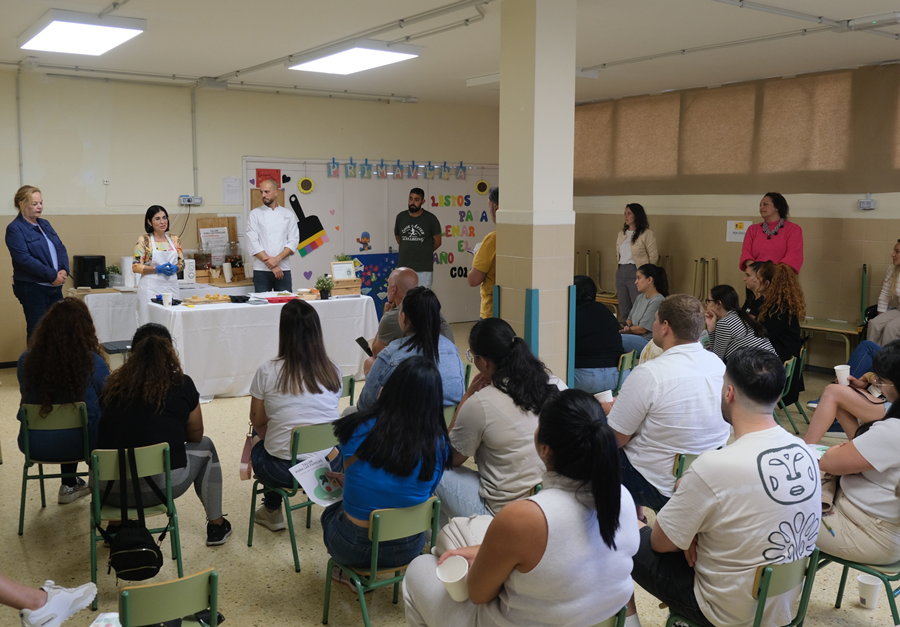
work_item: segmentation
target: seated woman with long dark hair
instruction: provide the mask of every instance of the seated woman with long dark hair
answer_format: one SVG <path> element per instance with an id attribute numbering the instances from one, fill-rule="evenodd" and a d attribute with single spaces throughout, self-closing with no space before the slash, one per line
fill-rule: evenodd
<path id="1" fill-rule="evenodd" d="M 711 289 L 706 301 L 705 320 L 709 338 L 706 348 L 715 354 L 726 363 L 730 355 L 743 348 L 752 347 L 760 348 L 775 353 L 773 346 L 767 338 L 764 327 L 739 306 L 738 293 L 729 285 L 718 285 Z"/>
<path id="2" fill-rule="evenodd" d="M 252 467 L 258 479 L 268 486 L 292 488 L 293 478 L 290 472 L 292 431 L 294 427 L 334 422 L 339 416 L 338 407 L 341 395 L 342 383 L 340 369 L 327 357 L 318 313 L 310 304 L 302 300 L 292 300 L 283 306 L 280 317 L 278 357 L 261 364 L 251 385 L 250 421 L 262 440 L 255 445 L 252 451 Z M 255 522 L 275 531 L 285 528 L 281 496 L 273 491 L 263 495 L 263 503 L 255 512 Z M 297 456 L 302 459 L 330 453 L 331 449 Z M 340 470 L 341 460 L 339 454 L 332 458 L 332 467 Z"/>
<path id="3" fill-rule="evenodd" d="M 198 391 L 190 377 L 184 374 L 168 330 L 162 325 L 149 323 L 139 328 L 133 337 L 130 356 L 120 368 L 110 375 L 100 399 L 102 413 L 99 428 L 97 447 L 101 449 L 135 448 L 166 442 L 170 449 L 172 495 L 174 499 L 185 493 L 192 484 L 205 509 L 207 520 L 207 546 L 224 544 L 231 531 L 231 525 L 222 515 L 222 475 L 216 448 L 210 438 L 205 436 Z M 148 485 L 141 483 L 142 502 L 145 506 L 160 503 L 159 499 Z M 119 481 L 113 484 L 106 503 L 119 506 Z M 163 475 L 148 478 L 163 490 L 166 482 Z M 129 504 L 133 503 L 133 496 L 129 489 Z"/>
<path id="4" fill-rule="evenodd" d="M 637 268 L 635 284 L 639 293 L 635 301 L 624 327 L 620 330 L 624 351 L 629 352 L 634 350 L 640 353 L 653 336 L 652 332 L 653 322 L 657 311 L 661 303 L 669 294 L 668 276 L 664 268 L 648 263 Z"/>
<path id="5" fill-rule="evenodd" d="M 479 372 L 472 380 L 450 426 L 450 442 L 453 448 L 453 469 L 445 474 L 436 492 L 442 502 L 441 519 L 476 514 L 496 514 L 510 502 L 527 496 L 540 479 L 544 466 L 534 449 L 533 437 L 542 405 L 551 394 L 566 387 L 559 379 L 551 376 L 523 339 L 518 337 L 507 322 L 498 318 L 487 318 L 476 323 L 470 333 L 468 354 Z M 468 458 L 475 456 L 478 461 L 478 471 L 462 466 Z"/>
<path id="6" fill-rule="evenodd" d="M 597 624 L 619 612 L 633 594 L 632 559 L 639 547 L 638 526 L 630 493 L 621 485 L 616 438 L 596 401 L 584 391 L 567 390 L 548 400 L 541 411 L 534 446 L 546 467 L 542 492 L 509 505 L 492 520 L 481 545 L 449 550 L 438 559 L 431 555 L 418 556 L 409 568 L 403 584 L 407 625 L 432 627 L 465 625 L 496 626 L 521 625 L 544 626 Z M 467 579 L 469 601 L 454 602 L 435 574 L 437 565 L 453 555 L 461 555 L 470 563 Z"/>
<path id="7" fill-rule="evenodd" d="M 787 362 L 792 356 L 797 359 L 798 366 L 803 341 L 801 336 L 800 321 L 805 320 L 805 298 L 796 273 L 790 266 L 783 263 L 775 264 L 766 262 L 759 268 L 758 275 L 761 293 L 764 299 L 757 319 L 765 329 L 768 337 L 780 359 Z M 800 367 L 795 367 L 788 393 L 781 399 L 786 407 L 798 401 L 799 393 L 805 389 Z"/>
<path id="8" fill-rule="evenodd" d="M 21 404 L 40 404 L 42 416 L 49 414 L 53 404 L 85 402 L 88 416 L 89 450 L 94 448 L 100 416 L 99 395 L 109 374 L 108 366 L 100 355 L 100 347 L 89 310 L 82 300 L 68 297 L 51 306 L 38 324 L 31 338 L 31 346 L 20 357 L 17 363 L 17 375 L 21 396 Z M 63 430 L 32 430 L 29 434 L 29 448 L 33 458 L 47 461 L 80 459 L 84 454 L 81 429 Z M 62 477 L 58 495 L 58 503 L 66 504 L 91 493 L 87 483 L 79 477 Z M 77 473 L 77 464 L 62 464 L 61 474 Z M 18 442 L 20 450 L 24 448 L 23 436 L 20 432 Z"/>
<path id="9" fill-rule="evenodd" d="M 622 340 L 617 320 L 607 306 L 596 301 L 596 286 L 592 278 L 584 275 L 574 276 L 574 284 L 576 289 L 574 387 L 588 392 L 592 394 L 613 389 L 618 381 L 618 361 L 623 352 Z"/>
<path id="10" fill-rule="evenodd" d="M 403 300 L 399 318 L 400 326 L 407 335 L 392 342 L 379 353 L 366 377 L 365 385 L 357 401 L 357 409 L 361 411 L 371 407 L 378 395 L 381 388 L 401 361 L 417 355 L 427 357 L 437 366 L 441 374 L 443 389 L 443 406 L 455 405 L 460 401 L 465 390 L 463 368 L 456 345 L 440 334 L 440 302 L 432 290 L 421 286 L 409 290 Z"/>
<path id="11" fill-rule="evenodd" d="M 349 414 L 335 422 L 334 432 L 340 443 L 344 462 L 344 473 L 327 473 L 343 484 L 343 500 L 326 508 L 321 517 L 325 546 L 335 560 L 352 567 L 369 567 L 371 562 L 371 541 L 369 537 L 369 518 L 372 511 L 385 508 L 402 508 L 417 505 L 431 497 L 450 459 L 446 425 L 443 417 L 441 376 L 433 361 L 426 357 L 412 356 L 397 366 L 370 408 Z M 381 543 L 379 568 L 390 568 L 407 564 L 422 551 L 426 534 L 421 534 Z M 343 583 L 340 572 L 333 572 L 333 579 Z"/>
<path id="12" fill-rule="evenodd" d="M 819 549 L 835 556 L 867 564 L 890 564 L 900 560 L 900 497 L 897 492 L 900 481 L 900 408 L 897 387 L 900 383 L 900 340 L 887 344 L 873 358 L 874 381 L 891 404 L 885 416 L 879 409 L 884 406 L 873 406 L 873 411 L 855 416 L 846 411 L 838 412 L 837 417 L 850 441 L 828 449 L 820 460 L 820 470 L 833 476 L 823 481 L 823 507 L 831 503 L 830 513 L 824 512 L 817 542 Z M 831 421 L 830 416 L 820 425 L 816 418 L 826 401 L 824 395 L 809 430 L 818 429 L 819 435 Z M 836 489 L 834 476 L 840 479 Z"/>

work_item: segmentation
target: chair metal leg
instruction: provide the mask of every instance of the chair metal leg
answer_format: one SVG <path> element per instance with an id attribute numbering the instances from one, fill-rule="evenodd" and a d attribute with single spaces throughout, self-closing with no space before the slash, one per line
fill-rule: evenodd
<path id="1" fill-rule="evenodd" d="M 782 409 L 787 417 L 796 434 L 799 435 L 799 431 L 792 417 L 787 408 L 782 401 L 779 401 L 779 405 Z"/>
<path id="2" fill-rule="evenodd" d="M 95 585 L 97 582 L 97 538 L 94 524 L 93 515 L 90 522 L 90 528 L 91 568 L 91 580 Z M 94 598 L 91 607 L 93 612 L 97 610 L 99 592 Z"/>
<path id="3" fill-rule="evenodd" d="M 172 521 L 173 527 L 172 532 L 172 543 L 174 556 L 173 557 L 176 561 L 177 566 L 178 578 L 184 578 L 181 547 L 180 542 L 180 535 L 177 515 L 176 511 L 172 517 Z"/>
<path id="4" fill-rule="evenodd" d="M 311 504 L 306 506 L 306 528 L 309 529 L 311 528 L 311 516 L 312 508 Z"/>
<path id="5" fill-rule="evenodd" d="M 335 565 L 333 558 L 328 560 L 325 576 L 326 583 L 322 623 L 327 625 L 328 621 L 330 599 L 332 583 L 331 573 Z"/>
<path id="6" fill-rule="evenodd" d="M 251 493 L 251 504 L 249 520 L 248 537 L 248 547 L 252 546 L 255 522 L 255 518 L 257 489 L 259 483 L 258 481 L 254 481 Z"/>
<path id="7" fill-rule="evenodd" d="M 21 495 L 19 520 L 18 535 L 22 537 L 23 533 L 24 515 L 26 496 L 28 475 L 28 468 L 26 465 L 23 469 L 23 474 Z"/>
<path id="8" fill-rule="evenodd" d="M 806 413 L 800 402 L 799 401 L 795 403 L 796 410 L 797 409 L 803 417 L 807 424 L 811 423 L 810 422 L 809 418 Z"/>
<path id="9" fill-rule="evenodd" d="M 300 568 L 293 522 L 289 501 L 286 495 L 282 494 L 284 510 L 291 542 L 295 571 L 299 573 L 301 570 Z"/>
<path id="10" fill-rule="evenodd" d="M 393 589 L 393 604 L 397 604 L 399 599 L 399 589 L 400 583 L 399 581 L 394 584 Z M 400 576 L 402 571 L 395 571 L 395 576 Z"/>
<path id="11" fill-rule="evenodd" d="M 895 592 L 892 588 L 890 582 L 885 578 L 881 578 L 885 586 L 888 600 L 890 605 L 893 621 L 895 625 L 900 624 L 900 616 L 897 609 L 895 598 L 900 591 L 900 586 Z"/>
<path id="12" fill-rule="evenodd" d="M 45 509 L 46 505 L 45 490 L 43 472 L 43 465 L 38 463 L 39 475 L 40 490 L 41 498 L 41 507 Z"/>
<path id="13" fill-rule="evenodd" d="M 849 566 L 843 566 L 843 569 L 840 582 L 836 600 L 835 604 L 835 608 L 838 609 L 841 607 L 844 591 L 849 570 Z"/>
<path id="14" fill-rule="evenodd" d="M 356 584 L 356 590 L 358 595 L 363 621 L 365 627 L 371 627 L 371 625 L 364 593 L 363 587 L 360 583 L 357 577 Z M 330 581 L 330 572 L 328 575 Z M 374 581 L 374 576 L 371 577 Z"/>

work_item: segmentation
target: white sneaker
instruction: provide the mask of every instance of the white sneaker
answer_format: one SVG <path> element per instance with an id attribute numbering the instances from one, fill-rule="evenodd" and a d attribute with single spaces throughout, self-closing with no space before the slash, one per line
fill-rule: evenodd
<path id="1" fill-rule="evenodd" d="M 91 491 L 86 482 L 79 477 L 76 482 L 76 485 L 70 486 L 61 485 L 58 494 L 58 504 L 67 504 L 73 502 L 78 499 L 89 495 Z"/>
<path id="2" fill-rule="evenodd" d="M 75 614 L 89 606 L 97 594 L 97 589 L 95 583 L 88 583 L 76 588 L 65 588 L 55 585 L 53 581 L 47 580 L 42 588 L 48 595 L 46 604 L 38 610 L 21 610 L 20 615 L 23 627 L 60 627 L 64 622 Z"/>
<path id="3" fill-rule="evenodd" d="M 254 518 L 255 523 L 263 525 L 272 531 L 280 531 L 286 528 L 282 507 L 270 512 L 263 504 L 256 510 Z"/>

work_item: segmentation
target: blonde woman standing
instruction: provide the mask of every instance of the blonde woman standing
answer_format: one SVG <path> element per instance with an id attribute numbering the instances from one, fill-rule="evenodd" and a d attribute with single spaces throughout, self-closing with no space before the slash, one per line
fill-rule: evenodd
<path id="1" fill-rule="evenodd" d="M 622 230 L 617 234 L 616 253 L 618 266 L 616 274 L 616 286 L 621 319 L 627 320 L 638 294 L 635 282 L 637 268 L 646 264 L 657 264 L 659 258 L 655 236 L 649 228 L 649 223 L 643 206 L 637 203 L 626 204 L 624 215 L 625 223 Z"/>
<path id="2" fill-rule="evenodd" d="M 884 346 L 892 341 L 900 338 L 900 289 L 900 239 L 893 249 L 891 255 L 892 263 L 887 272 L 882 287 L 877 306 L 878 315 L 870 321 L 868 327 L 867 338 L 880 346 Z"/>

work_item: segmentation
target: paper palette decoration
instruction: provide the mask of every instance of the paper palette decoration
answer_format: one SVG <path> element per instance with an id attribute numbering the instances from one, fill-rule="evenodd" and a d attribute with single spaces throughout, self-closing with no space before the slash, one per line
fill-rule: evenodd
<path id="1" fill-rule="evenodd" d="M 435 177 L 435 172 L 438 166 L 432 166 L 430 161 L 426 167 L 426 180 L 433 180 Z"/>
<path id="2" fill-rule="evenodd" d="M 487 182 L 483 180 L 479 180 L 476 184 L 475 188 L 477 193 L 481 195 L 486 194 L 489 190 L 489 186 Z"/>
<path id="3" fill-rule="evenodd" d="M 466 169 L 461 161 L 460 164 L 458 168 L 457 167 L 456 179 L 459 180 L 465 180 L 466 178 Z"/>
<path id="4" fill-rule="evenodd" d="M 357 178 L 357 164 L 353 163 L 351 159 L 351 162 L 344 165 L 345 174 L 345 178 Z"/>
<path id="5" fill-rule="evenodd" d="M 374 173 L 377 179 L 387 179 L 387 173 L 388 167 L 382 163 L 381 165 L 374 165 Z"/>
<path id="6" fill-rule="evenodd" d="M 405 178 L 405 173 L 407 166 L 401 165 L 399 161 L 395 167 L 394 165 L 393 176 L 394 180 L 401 180 Z"/>
<path id="7" fill-rule="evenodd" d="M 412 179 L 419 179 L 419 171 L 414 161 L 407 167 L 407 178 Z"/>
<path id="8" fill-rule="evenodd" d="M 327 178 L 339 178 L 339 174 L 340 170 L 339 166 L 333 158 L 332 162 L 326 165 L 327 173 Z"/>
<path id="9" fill-rule="evenodd" d="M 291 195 L 289 201 L 298 219 L 298 225 L 300 240 L 297 248 L 301 256 L 304 257 L 313 251 L 329 241 L 328 237 L 318 217 L 313 215 L 305 216 L 302 208 L 296 195 Z"/>
<path id="10" fill-rule="evenodd" d="M 372 179 L 372 172 L 373 168 L 372 164 L 364 164 L 359 165 L 360 178 L 365 179 Z"/>
<path id="11" fill-rule="evenodd" d="M 304 177 L 298 181 L 298 188 L 300 192 L 304 194 L 308 194 L 312 192 L 314 188 L 314 184 L 312 180 L 308 177 Z"/>
<path id="12" fill-rule="evenodd" d="M 441 169 L 441 179 L 445 181 L 449 181 L 451 177 L 451 169 L 445 162 Z"/>

